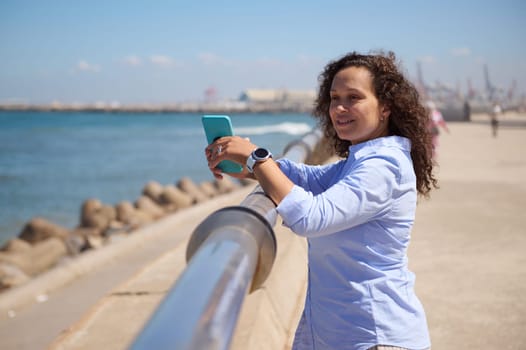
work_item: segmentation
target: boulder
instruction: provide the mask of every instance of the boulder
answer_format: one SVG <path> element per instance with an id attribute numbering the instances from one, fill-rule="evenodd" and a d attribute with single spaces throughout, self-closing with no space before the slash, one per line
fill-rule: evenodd
<path id="1" fill-rule="evenodd" d="M 81 211 L 81 220 L 80 225 L 81 227 L 96 228 L 100 230 L 101 232 L 107 229 L 112 220 L 115 220 L 117 215 L 114 207 L 108 205 L 104 205 L 99 201 L 95 199 L 89 199 L 84 202 Z"/>
<path id="2" fill-rule="evenodd" d="M 189 195 L 173 185 L 166 185 L 161 196 L 163 204 L 173 206 L 174 209 L 178 209 L 185 208 L 191 206 L 193 202 L 193 198 Z"/>
<path id="3" fill-rule="evenodd" d="M 110 223 L 116 219 L 116 210 L 113 206 L 109 205 L 103 205 L 101 209 L 100 209 L 98 213 L 99 213 L 108 219 Z"/>
<path id="4" fill-rule="evenodd" d="M 155 181 L 149 181 L 144 187 L 142 193 L 143 195 L 148 197 L 158 204 L 162 204 L 162 200 L 161 196 L 164 189 L 162 185 Z"/>
<path id="5" fill-rule="evenodd" d="M 67 248 L 68 254 L 72 256 L 76 256 L 87 249 L 86 241 L 87 242 L 86 238 L 81 235 L 72 232 L 64 242 Z"/>
<path id="6" fill-rule="evenodd" d="M 212 198 L 218 195 L 218 193 L 217 188 L 210 182 L 206 181 L 199 184 L 199 190 L 209 198 Z"/>
<path id="7" fill-rule="evenodd" d="M 31 252 L 23 253 L 3 252 L 3 250 L 0 254 L 0 264 L 10 264 L 15 266 L 21 269 L 24 273 L 29 274 L 28 272 L 31 268 L 30 264 L 31 262 Z"/>
<path id="8" fill-rule="evenodd" d="M 125 201 L 121 201 L 121 202 L 117 204 L 116 209 L 117 217 L 116 219 L 121 222 L 128 225 L 133 216 L 135 212 L 135 209 L 133 205 L 129 202 Z"/>
<path id="9" fill-rule="evenodd" d="M 0 291 L 3 291 L 5 289 L 12 288 L 25 283 L 30 279 L 28 275 L 22 271 L 19 267 L 8 263 L 0 263 Z"/>
<path id="10" fill-rule="evenodd" d="M 3 251 L 10 252 L 25 252 L 29 251 L 32 247 L 31 244 L 24 240 L 17 238 L 12 238 L 5 243 L 1 250 Z"/>
<path id="11" fill-rule="evenodd" d="M 32 244 L 45 240 L 51 237 L 55 237 L 59 238 L 63 240 L 67 238 L 69 231 L 65 228 L 40 217 L 35 217 L 28 222 L 24 227 L 22 231 L 18 237 Z"/>
<path id="12" fill-rule="evenodd" d="M 99 236 L 88 236 L 87 239 L 87 245 L 88 249 L 97 249 L 103 246 L 104 242 L 103 238 Z"/>
<path id="13" fill-rule="evenodd" d="M 102 233 L 101 229 L 96 228 L 82 227 L 78 227 L 72 230 L 68 238 L 65 242 L 68 249 L 69 255 L 76 255 L 90 248 L 88 242 L 88 238 L 93 236 L 100 237 Z"/>
<path id="14" fill-rule="evenodd" d="M 153 221 L 153 217 L 149 214 L 143 211 L 137 209 L 130 203 L 126 201 L 121 201 L 116 207 L 117 216 L 117 220 L 124 224 L 128 226 L 126 230 L 132 230 L 142 226 Z"/>
<path id="15" fill-rule="evenodd" d="M 71 231 L 70 235 L 76 235 L 85 238 L 89 236 L 101 236 L 102 232 L 98 229 L 93 227 L 77 227 Z"/>
<path id="16" fill-rule="evenodd" d="M 145 196 L 140 196 L 135 203 L 135 207 L 139 210 L 148 213 L 153 219 L 157 219 L 160 218 L 165 215 L 165 213 L 164 209 L 149 197 Z"/>
<path id="17" fill-rule="evenodd" d="M 30 276 L 36 275 L 47 270 L 56 264 L 61 258 L 67 254 L 67 249 L 65 244 L 62 239 L 55 237 L 50 237 L 42 241 L 35 243 L 29 251 L 20 253 L 20 252 L 13 253 L 11 252 L 0 252 L 0 262 L 14 265 L 21 269 L 26 274 Z"/>
<path id="18" fill-rule="evenodd" d="M 90 218 L 97 212 L 102 208 L 102 203 L 100 200 L 91 198 L 92 199 L 87 199 L 83 204 L 81 208 L 81 211 L 80 226 L 86 227 L 90 227 Z"/>
<path id="19" fill-rule="evenodd" d="M 176 186 L 182 191 L 186 193 L 192 198 L 192 202 L 195 203 L 201 203 L 207 200 L 208 198 L 199 188 L 189 177 L 183 177 L 177 182 Z"/>
<path id="20" fill-rule="evenodd" d="M 227 177 L 223 177 L 223 179 L 214 181 L 214 185 L 219 193 L 223 194 L 231 192 L 237 188 L 237 185 L 231 180 Z"/>
<path id="21" fill-rule="evenodd" d="M 53 237 L 52 237 L 45 240 L 34 245 L 31 252 L 32 260 L 32 268 L 28 271 L 30 275 L 35 275 L 45 271 L 54 266 L 61 258 L 67 254 L 67 248 L 63 241 Z"/>
<path id="22" fill-rule="evenodd" d="M 106 238 L 110 236 L 118 234 L 122 234 L 126 235 L 132 228 L 131 226 L 120 221 L 116 220 L 115 220 L 111 222 L 109 226 L 104 233 L 104 235 Z"/>
<path id="23" fill-rule="evenodd" d="M 92 228 L 96 229 L 100 232 L 101 232 L 106 229 L 109 224 L 110 220 L 103 214 L 99 213 L 101 212 L 96 212 L 84 219 L 80 227 L 88 228 Z"/>

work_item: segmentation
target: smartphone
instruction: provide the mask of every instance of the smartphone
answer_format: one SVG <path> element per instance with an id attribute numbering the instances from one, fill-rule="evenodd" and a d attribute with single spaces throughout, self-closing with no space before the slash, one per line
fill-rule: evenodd
<path id="1" fill-rule="evenodd" d="M 229 116 L 225 115 L 203 115 L 202 120 L 203 127 L 205 132 L 208 144 L 212 144 L 215 140 L 224 136 L 234 136 L 232 125 L 231 121 Z M 222 172 L 227 173 L 237 173 L 242 172 L 243 168 L 240 164 L 227 160 L 219 162 L 218 167 Z"/>

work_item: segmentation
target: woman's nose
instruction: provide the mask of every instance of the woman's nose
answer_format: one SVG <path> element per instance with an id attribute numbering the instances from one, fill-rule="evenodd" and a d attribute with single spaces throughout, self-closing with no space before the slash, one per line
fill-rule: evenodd
<path id="1" fill-rule="evenodd" d="M 340 103 L 339 103 L 336 108 L 337 112 L 344 112 L 348 110 L 348 109 L 344 104 Z"/>

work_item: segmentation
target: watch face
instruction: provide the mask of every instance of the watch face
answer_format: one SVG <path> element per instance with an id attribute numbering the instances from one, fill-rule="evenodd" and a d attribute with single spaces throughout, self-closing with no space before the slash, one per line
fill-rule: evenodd
<path id="1" fill-rule="evenodd" d="M 264 158 L 268 156 L 269 152 L 267 149 L 261 148 L 259 148 L 255 150 L 254 153 L 257 158 Z"/>

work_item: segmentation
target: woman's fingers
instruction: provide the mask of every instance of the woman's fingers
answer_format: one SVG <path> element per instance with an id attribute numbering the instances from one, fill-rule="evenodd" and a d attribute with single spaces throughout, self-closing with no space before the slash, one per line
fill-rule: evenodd
<path id="1" fill-rule="evenodd" d="M 244 164 L 248 156 L 256 146 L 250 142 L 249 138 L 244 138 L 237 136 L 229 136 L 227 137 L 222 137 L 206 147 L 205 152 L 209 168 L 214 172 L 214 176 L 222 174 L 220 170 L 215 170 L 219 163 L 224 160 L 230 160 L 240 164 Z"/>
<path id="2" fill-rule="evenodd" d="M 211 169 L 212 172 L 214 177 L 217 179 L 222 179 L 223 177 L 221 170 L 217 168 L 215 168 Z"/>

